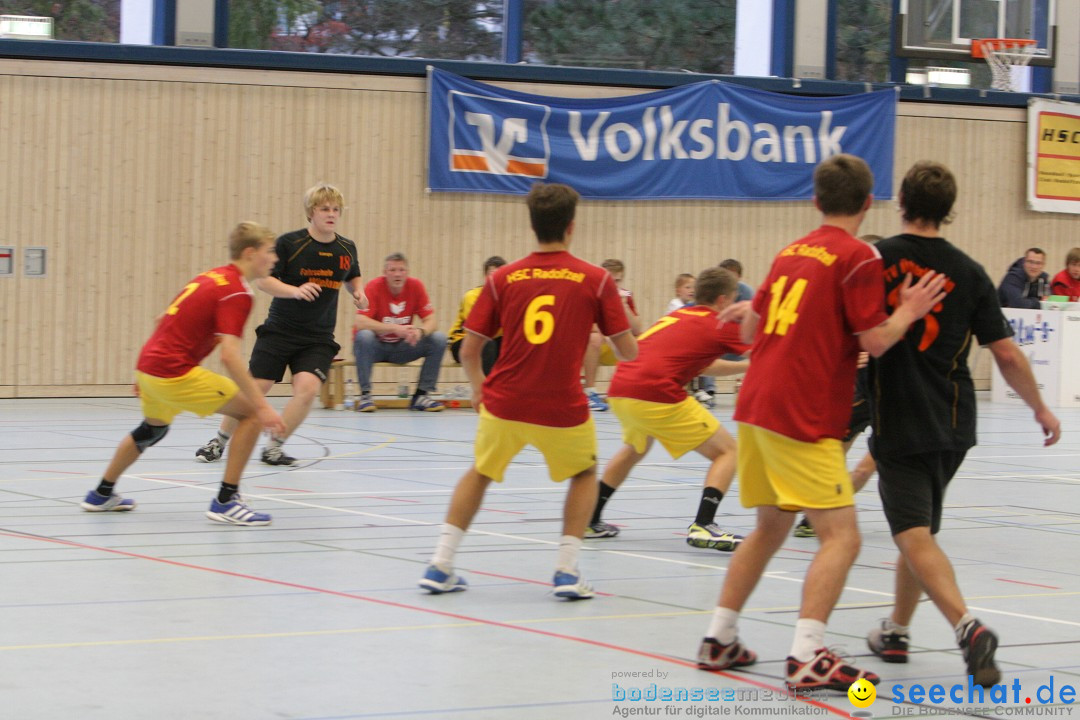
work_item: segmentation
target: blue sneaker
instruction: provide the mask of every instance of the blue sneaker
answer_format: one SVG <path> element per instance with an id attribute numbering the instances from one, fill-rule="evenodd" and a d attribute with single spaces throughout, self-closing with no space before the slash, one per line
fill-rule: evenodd
<path id="1" fill-rule="evenodd" d="M 425 412 L 441 412 L 444 408 L 443 403 L 425 394 L 416 396 L 410 405 L 410 410 Z"/>
<path id="2" fill-rule="evenodd" d="M 574 600 L 591 599 L 594 595 L 592 588 L 581 578 L 580 574 L 573 574 L 560 571 L 556 571 L 553 582 L 554 588 L 554 594 L 558 597 Z"/>
<path id="3" fill-rule="evenodd" d="M 432 594 L 439 594 L 466 591 L 467 583 L 464 579 L 452 572 L 444 572 L 435 565 L 429 565 L 418 585 Z"/>
<path id="4" fill-rule="evenodd" d="M 609 407 L 605 400 L 594 390 L 586 390 L 585 392 L 590 410 L 596 412 L 601 412 L 608 411 Z"/>
<path id="5" fill-rule="evenodd" d="M 229 503 L 220 503 L 215 497 L 212 501 L 211 505 L 206 514 L 209 519 L 222 523 L 247 526 L 265 526 L 271 524 L 271 518 L 270 514 L 255 512 L 236 495 Z"/>
<path id="6" fill-rule="evenodd" d="M 80 505 L 84 510 L 90 512 L 129 511 L 134 509 L 137 503 L 133 500 L 124 498 L 119 495 L 114 493 L 108 496 L 101 495 L 95 490 L 90 490 Z"/>
<path id="7" fill-rule="evenodd" d="M 368 413 L 377 411 L 377 407 L 371 395 L 364 393 L 359 399 L 355 407 L 356 411 Z"/>

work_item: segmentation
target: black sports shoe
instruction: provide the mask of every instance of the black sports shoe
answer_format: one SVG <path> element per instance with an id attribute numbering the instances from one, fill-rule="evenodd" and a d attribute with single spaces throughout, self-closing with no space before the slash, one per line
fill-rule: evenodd
<path id="1" fill-rule="evenodd" d="M 224 450 L 224 446 L 217 437 L 210 439 L 204 446 L 195 451 L 196 459 L 202 462 L 214 462 L 218 460 L 222 457 Z"/>
<path id="2" fill-rule="evenodd" d="M 880 624 L 869 631 L 867 638 L 869 649 L 886 663 L 908 663 L 909 634 L 905 632 L 897 632 L 887 629 L 890 620 L 886 618 L 881 620 Z"/>
<path id="3" fill-rule="evenodd" d="M 801 519 L 795 527 L 792 535 L 797 538 L 811 538 L 816 537 L 816 532 L 805 515 L 803 515 Z"/>
<path id="4" fill-rule="evenodd" d="M 964 630 L 960 644 L 967 667 L 967 673 L 973 677 L 973 683 L 988 688 L 999 683 L 1001 675 L 994 662 L 994 656 L 998 643 L 998 638 L 993 632 L 984 626 L 977 619 L 970 621 Z"/>
<path id="5" fill-rule="evenodd" d="M 699 648 L 697 665 L 699 669 L 708 670 L 722 670 L 753 665 L 757 659 L 757 655 L 742 645 L 737 638 L 730 644 L 724 645 L 714 638 L 705 637 Z"/>
<path id="6" fill-rule="evenodd" d="M 281 447 L 268 447 L 262 451 L 261 461 L 266 464 L 276 466 L 291 466 L 297 463 L 296 458 L 286 455 Z"/>

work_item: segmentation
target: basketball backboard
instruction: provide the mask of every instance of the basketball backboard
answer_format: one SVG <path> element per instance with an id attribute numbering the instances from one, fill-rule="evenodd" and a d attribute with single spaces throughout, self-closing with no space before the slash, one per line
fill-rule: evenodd
<path id="1" fill-rule="evenodd" d="M 900 0 L 900 12 L 895 26 L 894 51 L 900 57 L 946 60 L 971 60 L 971 40 L 985 38 L 1010 38 L 1033 39 L 1037 42 L 1037 50 L 1030 64 L 1041 66 L 1053 66 L 1056 29 L 1055 13 L 1057 0 Z"/>

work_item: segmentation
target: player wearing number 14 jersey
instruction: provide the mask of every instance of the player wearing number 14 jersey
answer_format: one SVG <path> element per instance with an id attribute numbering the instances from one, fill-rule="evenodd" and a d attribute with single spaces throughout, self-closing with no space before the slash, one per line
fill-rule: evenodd
<path id="1" fill-rule="evenodd" d="M 854 237 L 872 202 L 873 176 L 865 162 L 855 156 L 840 154 L 823 161 L 814 172 L 814 203 L 823 215 L 822 227 L 780 251 L 743 320 L 743 340 L 753 339 L 753 361 L 738 398 L 740 500 L 745 507 L 757 507 L 757 525 L 733 557 L 709 628 L 699 650 L 699 668 L 716 670 L 753 664 L 757 656 L 737 640 L 737 617 L 772 556 L 786 539 L 798 509 L 804 509 L 819 538 L 819 548 L 806 574 L 793 645 L 787 660 L 787 683 L 798 690 L 845 689 L 861 678 L 877 684 L 879 676 L 849 665 L 825 647 L 825 623 L 840 594 L 860 545 L 850 484 L 840 440 L 850 414 L 858 351 L 878 357 L 902 337 L 912 322 L 926 314 L 941 298 L 944 279 L 928 272 L 914 287 L 908 277 L 901 291 L 901 303 L 892 316 L 885 314 L 882 263 L 876 249 Z"/>
<path id="2" fill-rule="evenodd" d="M 452 571 L 454 555 L 492 480 L 499 482 L 513 457 L 528 443 L 542 452 L 553 481 L 571 480 L 565 503 L 563 528 L 554 578 L 554 595 L 568 599 L 588 599 L 593 592 L 582 579 L 576 564 L 586 527 L 597 498 L 595 430 L 579 380 L 583 356 L 593 323 L 610 338 L 620 359 L 632 360 L 638 352 L 616 287 L 608 272 L 569 254 L 578 194 L 566 185 L 536 183 L 527 198 L 532 226 L 538 241 L 536 251 L 490 275 L 467 320 L 460 358 L 472 386 L 473 406 L 480 411 L 474 464 L 458 483 L 432 561 L 419 585 L 433 594 L 466 590 L 466 582 Z M 482 368 L 482 347 L 501 330 L 504 338 L 499 358 L 486 380 Z"/>

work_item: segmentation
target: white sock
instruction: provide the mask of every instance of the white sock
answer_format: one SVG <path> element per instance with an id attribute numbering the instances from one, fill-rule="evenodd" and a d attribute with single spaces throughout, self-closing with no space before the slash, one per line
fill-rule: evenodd
<path id="1" fill-rule="evenodd" d="M 825 623 L 813 619 L 799 618 L 796 623 L 795 634 L 790 656 L 801 662 L 806 662 L 813 658 L 817 652 L 825 646 Z"/>
<path id="2" fill-rule="evenodd" d="M 596 393 L 598 394 L 595 388 L 596 387 L 585 387 L 584 389 L 586 393 Z"/>
<path id="3" fill-rule="evenodd" d="M 284 440 L 275 436 L 271 436 L 266 445 L 267 449 L 277 448 L 281 448 L 283 444 Z"/>
<path id="4" fill-rule="evenodd" d="M 958 644 L 962 641 L 967 629 L 968 625 L 976 619 L 969 613 L 965 613 L 964 615 L 955 626 L 954 630 Z"/>
<path id="5" fill-rule="evenodd" d="M 560 539 L 556 567 L 556 571 L 565 572 L 576 574 L 578 565 L 578 558 L 583 543 L 583 539 L 568 535 L 563 535 Z"/>
<path id="6" fill-rule="evenodd" d="M 442 527 L 435 552 L 431 560 L 431 564 L 435 565 L 444 572 L 450 572 L 453 568 L 453 562 L 458 548 L 465 534 L 465 530 L 444 522 Z"/>
<path id="7" fill-rule="evenodd" d="M 705 637 L 713 638 L 723 645 L 729 645 L 737 638 L 737 628 L 736 624 L 739 616 L 739 612 L 728 608 L 718 606 L 714 609 L 714 613 Z"/>
<path id="8" fill-rule="evenodd" d="M 219 430 L 217 433 L 217 438 L 221 445 L 226 446 L 231 436 Z"/>
<path id="9" fill-rule="evenodd" d="M 890 616 L 885 622 L 883 629 L 887 632 L 902 634 L 909 634 L 910 627 L 898 625 Z"/>

